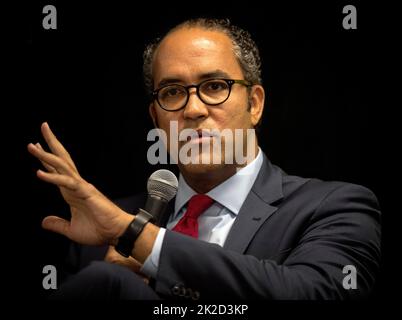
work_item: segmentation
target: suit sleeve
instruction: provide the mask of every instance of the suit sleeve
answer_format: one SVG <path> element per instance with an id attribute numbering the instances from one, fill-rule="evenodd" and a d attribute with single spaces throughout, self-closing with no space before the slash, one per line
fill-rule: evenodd
<path id="1" fill-rule="evenodd" d="M 262 260 L 250 255 L 229 251 L 217 245 L 204 242 L 167 230 L 160 256 L 156 290 L 161 294 L 171 296 L 179 285 L 193 291 L 198 291 L 201 299 L 344 299 L 365 297 L 372 290 L 379 269 L 380 253 L 380 213 L 377 201 L 373 193 L 366 188 L 350 184 L 343 184 L 333 189 L 324 196 L 318 207 L 312 212 L 307 225 L 300 236 L 299 241 L 284 261 L 280 264 L 273 260 Z M 342 269 L 349 264 L 356 268 L 356 289 L 344 289 L 343 282 L 346 275 Z"/>

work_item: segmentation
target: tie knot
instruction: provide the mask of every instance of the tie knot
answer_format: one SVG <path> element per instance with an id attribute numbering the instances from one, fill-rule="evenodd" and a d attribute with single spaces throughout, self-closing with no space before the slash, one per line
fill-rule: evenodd
<path id="1" fill-rule="evenodd" d="M 197 194 L 193 196 L 192 196 L 188 203 L 186 214 L 188 217 L 197 219 L 200 215 L 212 205 L 213 201 L 213 199 L 208 196 L 204 194 Z"/>

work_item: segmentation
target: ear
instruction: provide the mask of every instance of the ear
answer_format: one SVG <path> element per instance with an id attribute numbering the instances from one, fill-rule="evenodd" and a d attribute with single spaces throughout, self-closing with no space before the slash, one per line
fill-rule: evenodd
<path id="1" fill-rule="evenodd" d="M 251 121 L 254 127 L 255 126 L 259 123 L 259 122 L 262 116 L 263 111 L 264 107 L 265 97 L 265 93 L 264 88 L 260 85 L 254 85 L 251 89 L 250 96 L 250 100 L 249 100 L 251 105 L 250 108 Z"/>
<path id="2" fill-rule="evenodd" d="M 157 122 L 157 117 L 154 103 L 152 101 L 149 106 L 149 113 L 152 119 L 153 123 L 156 128 L 159 128 L 158 121 Z"/>

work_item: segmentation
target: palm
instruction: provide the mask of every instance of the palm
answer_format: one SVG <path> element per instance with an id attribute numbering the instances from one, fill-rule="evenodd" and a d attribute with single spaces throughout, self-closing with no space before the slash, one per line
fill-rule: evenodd
<path id="1" fill-rule="evenodd" d="M 70 206 L 71 217 L 70 224 L 70 237 L 74 240 L 78 242 L 93 245 L 97 245 L 105 243 L 102 239 L 107 238 L 113 238 L 114 236 L 112 221 L 116 218 L 117 214 L 112 214 L 114 211 L 120 213 L 120 210 L 97 190 L 98 193 L 88 198 L 83 199 L 70 194 L 70 192 L 63 190 L 61 193 L 66 201 Z"/>

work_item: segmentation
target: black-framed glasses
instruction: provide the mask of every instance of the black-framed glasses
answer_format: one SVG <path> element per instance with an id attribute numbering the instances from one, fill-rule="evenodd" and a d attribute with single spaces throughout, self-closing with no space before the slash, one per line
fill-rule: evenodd
<path id="1" fill-rule="evenodd" d="M 196 93 L 200 100 L 204 103 L 212 106 L 222 104 L 229 98 L 233 84 L 237 83 L 247 87 L 253 86 L 252 84 L 245 80 L 221 79 L 207 79 L 198 84 L 185 86 L 177 84 L 170 84 L 153 91 L 152 96 L 158 103 L 161 108 L 167 111 L 177 111 L 183 109 L 187 104 L 190 96 L 189 89 L 192 88 L 196 88 Z"/>

